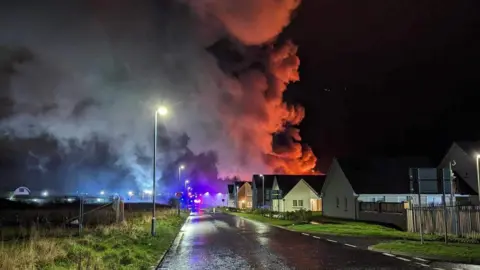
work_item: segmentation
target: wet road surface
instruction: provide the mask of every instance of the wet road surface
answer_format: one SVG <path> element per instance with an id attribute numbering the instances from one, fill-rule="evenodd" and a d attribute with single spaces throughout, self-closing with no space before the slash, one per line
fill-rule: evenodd
<path id="1" fill-rule="evenodd" d="M 405 261 L 378 253 L 329 242 L 261 223 L 247 220 L 226 214 L 217 213 L 190 216 L 163 262 L 157 269 L 215 269 L 219 270 L 228 269 L 328 269 L 429 269 L 412 261 Z"/>

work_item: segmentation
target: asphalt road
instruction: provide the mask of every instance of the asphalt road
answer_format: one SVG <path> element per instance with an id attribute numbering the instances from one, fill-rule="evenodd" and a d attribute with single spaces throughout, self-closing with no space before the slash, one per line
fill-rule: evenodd
<path id="1" fill-rule="evenodd" d="M 299 269 L 303 270 L 312 269 L 429 269 L 412 261 L 405 261 L 378 253 L 351 247 L 331 242 L 257 222 L 247 220 L 226 214 L 218 213 L 190 216 L 164 260 L 158 269 L 173 269 L 177 270 L 186 269 L 214 269 L 218 270 L 229 269 L 239 270 L 244 269 Z"/>

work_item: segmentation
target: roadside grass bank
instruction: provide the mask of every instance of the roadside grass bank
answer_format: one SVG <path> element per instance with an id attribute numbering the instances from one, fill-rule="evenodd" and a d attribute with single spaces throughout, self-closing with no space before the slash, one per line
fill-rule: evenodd
<path id="1" fill-rule="evenodd" d="M 167 250 L 176 236 L 187 216 L 183 213 L 179 218 L 174 210 L 163 210 L 157 212 L 156 237 L 150 236 L 151 217 L 150 213 L 136 213 L 126 218 L 126 221 L 121 224 L 94 227 L 85 229 L 81 236 L 58 237 L 52 236 L 44 236 L 39 233 L 31 232 L 29 239 L 15 241 L 3 242 L 0 247 L 0 269 L 53 269 L 57 270 L 66 269 L 149 269 L 156 264 L 163 252 Z"/>
<path id="2" fill-rule="evenodd" d="M 384 242 L 371 246 L 370 249 L 383 252 L 393 253 L 408 254 L 412 256 L 455 262 L 473 263 L 480 264 L 480 244 L 452 243 L 446 244 L 442 242 L 426 242 L 422 245 L 417 241 L 410 241 L 398 240 L 396 241 Z"/>
<path id="3" fill-rule="evenodd" d="M 383 240 L 387 239 L 396 240 L 415 240 L 419 242 L 420 238 L 418 233 L 405 232 L 397 229 L 377 224 L 337 219 L 322 216 L 318 214 L 313 216 L 308 220 L 303 222 L 288 220 L 273 218 L 256 213 L 238 212 L 227 212 L 227 213 L 278 226 L 282 226 L 295 231 L 313 234 L 342 236 L 355 237 L 366 237 L 375 238 Z M 471 239 L 461 238 L 450 235 L 449 237 L 449 241 L 460 243 L 467 243 L 476 244 L 480 242 L 475 239 Z M 424 240 L 429 241 L 442 241 L 444 236 L 443 235 L 425 234 L 424 236 Z M 315 224 L 311 224 L 310 221 L 314 221 Z"/>

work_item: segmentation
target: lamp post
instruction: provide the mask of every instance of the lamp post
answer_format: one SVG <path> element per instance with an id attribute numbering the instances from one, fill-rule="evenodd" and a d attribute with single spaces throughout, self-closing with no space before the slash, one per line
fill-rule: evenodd
<path id="1" fill-rule="evenodd" d="M 480 175 L 479 164 L 480 154 L 477 154 L 476 157 L 476 164 L 477 180 L 477 189 L 479 204 L 480 202 Z"/>
<path id="2" fill-rule="evenodd" d="M 184 183 L 184 189 L 186 190 L 187 189 L 187 185 L 189 182 L 189 180 L 186 180 Z"/>
<path id="3" fill-rule="evenodd" d="M 155 219 L 156 219 L 155 215 L 156 209 L 155 210 L 156 203 L 155 199 L 156 191 L 156 161 L 157 139 L 157 133 L 158 115 L 163 116 L 167 115 L 168 114 L 168 110 L 164 107 L 160 107 L 155 111 L 154 120 L 154 139 L 153 156 L 153 160 L 152 164 L 153 168 L 152 177 L 153 184 L 152 193 L 152 214 L 151 235 L 155 237 Z"/>
<path id="4" fill-rule="evenodd" d="M 180 165 L 178 169 L 178 181 L 181 182 L 181 171 L 186 168 L 185 167 L 184 165 Z"/>

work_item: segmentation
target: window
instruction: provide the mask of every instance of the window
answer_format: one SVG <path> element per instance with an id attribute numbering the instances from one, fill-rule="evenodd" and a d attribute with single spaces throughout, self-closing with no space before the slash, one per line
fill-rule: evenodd
<path id="1" fill-rule="evenodd" d="M 348 202 L 347 197 L 344 198 L 345 206 L 345 211 L 348 211 Z"/>
<path id="2" fill-rule="evenodd" d="M 336 197 L 336 207 L 339 208 L 340 204 L 339 199 L 340 198 Z"/>
<path id="3" fill-rule="evenodd" d="M 270 200 L 271 189 L 270 191 L 270 189 L 266 189 L 265 192 L 265 200 Z"/>
<path id="4" fill-rule="evenodd" d="M 303 200 L 293 200 L 293 206 L 296 207 L 303 207 Z"/>

